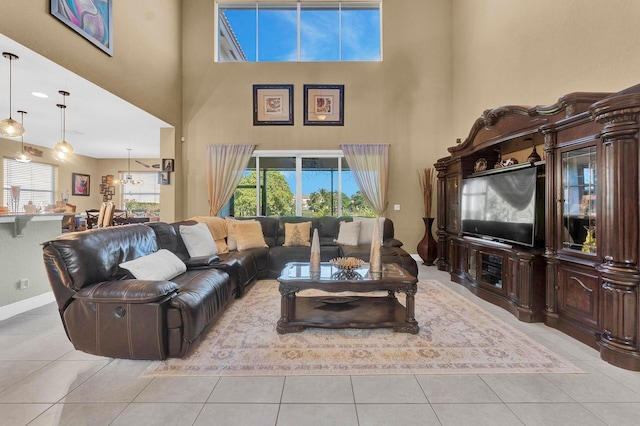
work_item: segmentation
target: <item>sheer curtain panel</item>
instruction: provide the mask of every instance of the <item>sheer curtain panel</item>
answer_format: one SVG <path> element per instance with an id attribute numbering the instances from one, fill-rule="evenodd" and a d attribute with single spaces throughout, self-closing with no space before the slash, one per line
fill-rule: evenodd
<path id="1" fill-rule="evenodd" d="M 376 212 L 379 217 L 384 215 L 387 205 L 388 166 L 389 144 L 342 144 L 341 148 L 344 154 L 346 160 L 359 188 L 362 192 L 365 198 Z"/>
<path id="2" fill-rule="evenodd" d="M 207 153 L 206 176 L 211 216 L 215 216 L 220 210 L 231 198 L 247 166 L 256 145 L 241 144 L 243 145 L 207 145 Z"/>

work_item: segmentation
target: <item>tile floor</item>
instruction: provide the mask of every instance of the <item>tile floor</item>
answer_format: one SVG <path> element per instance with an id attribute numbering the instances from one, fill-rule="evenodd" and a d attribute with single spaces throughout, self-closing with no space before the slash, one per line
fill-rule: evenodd
<path id="1" fill-rule="evenodd" d="M 51 304 L 0 322 L 0 425 L 328 425 L 564 425 L 640 425 L 640 373 L 619 369 L 600 360 L 598 352 L 555 330 L 540 324 L 519 323 L 510 313 L 476 298 L 458 284 L 450 283 L 450 287 L 582 368 L 587 374 L 410 375 L 368 376 L 211 377 L 141 378 L 148 362 L 105 359 L 75 351 L 64 334 L 55 306 Z M 447 284 L 449 275 L 420 265 L 420 278 L 431 277 Z"/>

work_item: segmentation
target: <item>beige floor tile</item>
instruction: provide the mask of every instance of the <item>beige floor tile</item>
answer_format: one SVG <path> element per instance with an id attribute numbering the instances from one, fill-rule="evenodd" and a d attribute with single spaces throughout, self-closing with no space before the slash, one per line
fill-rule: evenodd
<path id="1" fill-rule="evenodd" d="M 603 422 L 578 403 L 532 403 L 528 404 L 506 404 L 523 423 L 529 426 L 606 426 Z"/>
<path id="2" fill-rule="evenodd" d="M 354 403 L 353 391 L 350 376 L 291 376 L 286 378 L 282 400 L 283 403 Z"/>
<path id="3" fill-rule="evenodd" d="M 477 375 L 417 375 L 416 377 L 425 394 L 430 403 L 497 403 L 502 401 L 488 385 Z"/>
<path id="4" fill-rule="evenodd" d="M 127 404 L 123 403 L 103 403 L 101 404 L 55 404 L 35 419 L 29 426 L 75 425 L 92 426 L 108 425 L 112 421 L 126 408 Z"/>
<path id="5" fill-rule="evenodd" d="M 133 402 L 206 402 L 219 379 L 218 377 L 155 377 L 142 391 Z"/>
<path id="6" fill-rule="evenodd" d="M 608 425 L 623 426 L 637 426 L 640 422 L 640 403 L 583 403 L 582 405 L 588 410 Z"/>
<path id="7" fill-rule="evenodd" d="M 281 399 L 285 378 L 283 377 L 221 377 L 217 383 L 208 401 L 210 402 L 245 403 L 279 403 Z"/>
<path id="8" fill-rule="evenodd" d="M 414 426 L 432 426 L 441 425 L 430 404 L 357 404 L 356 407 L 359 422 L 359 426 L 387 426 L 391 425 Z"/>
<path id="9" fill-rule="evenodd" d="M 0 361 L 0 391 L 2 391 L 21 380 L 32 374 L 43 367 L 49 362 L 45 361 Z"/>
<path id="10" fill-rule="evenodd" d="M 277 404 L 243 404 L 207 403 L 202 410 L 193 426 L 203 426 L 207 425 L 216 426 L 244 426 L 248 425 L 255 426 L 275 426 L 280 406 Z"/>
<path id="11" fill-rule="evenodd" d="M 604 374 L 597 372 L 591 372 L 587 374 L 545 374 L 545 377 L 561 389 L 577 402 L 640 402 L 640 394 L 629 389 Z"/>
<path id="12" fill-rule="evenodd" d="M 356 412 L 355 405 L 351 404 L 281 404 L 276 426 L 333 426 L 337 425 L 342 426 L 358 426 L 358 420 Z"/>
<path id="13" fill-rule="evenodd" d="M 503 404 L 431 404 L 438 418 L 443 426 L 505 426 L 524 425 L 509 408 Z"/>
<path id="14" fill-rule="evenodd" d="M 540 374 L 507 374 L 503 375 L 499 374 L 491 375 L 488 374 L 480 376 L 502 401 L 510 403 L 523 402 L 523 403 L 546 402 L 575 402 L 567 394 Z"/>
<path id="15" fill-rule="evenodd" d="M 422 390 L 415 377 L 410 375 L 390 375 L 388 376 L 353 376 L 352 381 L 355 399 L 356 403 L 428 403 L 427 399 L 423 393 Z"/>
<path id="16" fill-rule="evenodd" d="M 14 426 L 27 424 L 44 412 L 52 405 L 49 404 L 25 404 L 21 403 L 17 404 L 8 404 L 0 403 L 0 424 Z"/>
<path id="17" fill-rule="evenodd" d="M 203 403 L 131 403 L 122 411 L 110 425 L 115 426 L 130 426 L 153 425 L 189 426 L 193 425 L 197 417 L 200 413 L 203 407 Z"/>

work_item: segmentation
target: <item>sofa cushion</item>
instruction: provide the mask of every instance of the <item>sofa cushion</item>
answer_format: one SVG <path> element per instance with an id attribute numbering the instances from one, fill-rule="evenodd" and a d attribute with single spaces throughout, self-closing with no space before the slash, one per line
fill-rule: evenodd
<path id="1" fill-rule="evenodd" d="M 225 218 L 214 216 L 195 216 L 187 220 L 205 223 L 210 231 L 218 249 L 218 254 L 222 254 L 227 253 L 229 249 L 226 240 L 228 236 L 227 226 Z"/>
<path id="2" fill-rule="evenodd" d="M 173 253 L 165 249 L 160 249 L 157 252 L 128 261 L 119 264 L 120 267 L 129 271 L 136 279 L 160 281 L 165 280 L 170 280 L 183 273 L 187 270 L 186 265 Z"/>
<path id="3" fill-rule="evenodd" d="M 310 246 L 311 220 L 306 222 L 296 223 L 285 223 L 285 237 L 284 241 L 283 246 L 292 247 L 299 247 Z"/>
<path id="4" fill-rule="evenodd" d="M 209 229 L 205 223 L 201 222 L 191 226 L 185 225 L 179 226 L 180 234 L 189 253 L 190 257 L 212 256 L 218 253 L 218 248 Z"/>
<path id="5" fill-rule="evenodd" d="M 240 251 L 261 247 L 269 247 L 264 240 L 261 224 L 256 221 L 238 221 L 233 226 L 235 232 L 237 243 L 237 250 Z"/>
<path id="6" fill-rule="evenodd" d="M 354 222 L 341 222 L 339 230 L 338 237 L 335 242 L 342 245 L 349 245 L 354 246 L 358 244 L 360 234 L 361 224 L 360 222 Z"/>

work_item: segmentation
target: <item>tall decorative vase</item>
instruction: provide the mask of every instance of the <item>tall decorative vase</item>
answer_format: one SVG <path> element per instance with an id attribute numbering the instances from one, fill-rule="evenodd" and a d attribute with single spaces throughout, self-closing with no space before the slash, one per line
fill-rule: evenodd
<path id="1" fill-rule="evenodd" d="M 425 226 L 425 233 L 422 239 L 417 246 L 417 251 L 419 255 L 422 259 L 425 265 L 429 266 L 433 265 L 435 260 L 437 256 L 437 243 L 432 234 L 431 229 L 435 218 L 428 217 L 423 218 Z"/>
<path id="2" fill-rule="evenodd" d="M 310 258 L 310 269 L 309 267 L 310 274 L 311 279 L 318 279 L 320 276 L 320 266 L 321 260 L 319 239 L 317 227 L 314 231 L 312 239 Z"/>
<path id="3" fill-rule="evenodd" d="M 372 240 L 371 244 L 370 253 L 370 276 L 375 279 L 379 279 L 382 275 L 381 252 L 381 242 L 379 225 L 380 219 L 376 218 L 373 228 Z"/>

